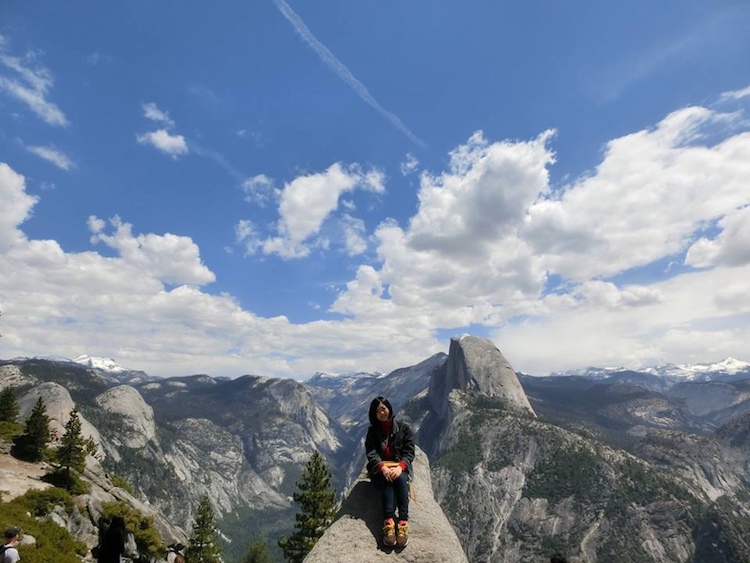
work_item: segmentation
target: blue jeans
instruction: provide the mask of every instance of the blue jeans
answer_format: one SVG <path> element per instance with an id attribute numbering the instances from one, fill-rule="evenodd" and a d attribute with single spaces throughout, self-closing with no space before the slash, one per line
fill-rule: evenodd
<path id="1" fill-rule="evenodd" d="M 381 472 L 373 476 L 372 480 L 380 490 L 384 519 L 395 518 L 395 510 L 398 505 L 398 520 L 408 520 L 409 500 L 408 477 L 406 472 L 403 472 L 397 479 L 391 482 L 387 481 Z"/>

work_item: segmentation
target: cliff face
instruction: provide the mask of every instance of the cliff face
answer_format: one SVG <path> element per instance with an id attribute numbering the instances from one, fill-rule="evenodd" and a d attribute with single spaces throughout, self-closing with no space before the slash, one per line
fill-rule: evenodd
<path id="1" fill-rule="evenodd" d="M 452 342 L 446 369 L 433 374 L 426 400 L 416 399 L 407 411 L 426 410 L 418 415 L 420 443 L 430 448 L 434 494 L 457 532 L 469 561 L 530 563 L 547 560 L 557 550 L 576 562 L 698 562 L 748 560 L 750 548 L 741 531 L 750 523 L 750 516 L 732 492 L 741 489 L 736 477 L 740 459 L 727 462 L 713 459 L 722 448 L 704 448 L 705 455 L 681 454 L 674 435 L 667 449 L 665 439 L 650 428 L 641 437 L 630 435 L 635 444 L 651 443 L 650 463 L 596 440 L 538 419 L 507 361 L 480 339 L 464 338 Z M 721 539 L 710 533 L 719 525 L 723 530 Z"/>
<path id="2" fill-rule="evenodd" d="M 305 563 L 375 563 L 383 561 L 400 561 L 408 563 L 467 563 L 458 538 L 441 508 L 434 499 L 431 480 L 429 462 L 426 455 L 418 448 L 413 468 L 410 498 L 410 536 L 408 546 L 402 550 L 383 548 L 380 543 L 382 522 L 379 492 L 370 482 L 364 468 L 339 510 L 332 525 L 325 533 L 305 559 Z"/>

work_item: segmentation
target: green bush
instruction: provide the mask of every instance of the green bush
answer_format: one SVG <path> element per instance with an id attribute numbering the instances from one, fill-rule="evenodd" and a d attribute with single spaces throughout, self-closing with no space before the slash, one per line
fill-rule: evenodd
<path id="1" fill-rule="evenodd" d="M 74 503 L 70 494 L 66 491 L 62 489 L 53 487 L 45 490 L 29 490 L 21 497 L 19 497 L 18 502 L 23 504 L 32 515 L 38 517 L 43 517 L 51 513 L 55 506 L 62 506 L 68 514 L 74 510 Z"/>
<path id="2" fill-rule="evenodd" d="M 24 563 L 80 563 L 81 557 L 87 553 L 88 549 L 84 543 L 73 538 L 67 530 L 61 527 L 49 518 L 38 518 L 34 515 L 47 510 L 47 515 L 54 505 L 58 504 L 68 509 L 68 498 L 53 489 L 42 491 L 29 491 L 25 494 L 10 501 L 0 504 L 0 529 L 6 529 L 12 526 L 19 526 L 28 534 L 36 538 L 36 544 L 19 546 L 20 559 Z"/>
<path id="3" fill-rule="evenodd" d="M 0 421 L 0 440 L 7 443 L 11 443 L 15 437 L 20 435 L 23 431 L 23 425 L 19 423 L 15 422 L 4 421 Z"/>
<path id="4" fill-rule="evenodd" d="M 129 483 L 125 479 L 125 478 L 115 473 L 111 473 L 110 476 L 113 485 L 122 489 L 133 495 L 134 493 L 133 489 Z"/>
<path id="5" fill-rule="evenodd" d="M 155 559 L 163 558 L 166 553 L 166 547 L 159 533 L 155 528 L 153 518 L 146 516 L 136 509 L 121 501 L 104 503 L 102 507 L 102 516 L 109 519 L 113 516 L 121 516 L 125 521 L 126 530 L 134 535 L 136 544 L 140 553 L 145 554 Z"/>

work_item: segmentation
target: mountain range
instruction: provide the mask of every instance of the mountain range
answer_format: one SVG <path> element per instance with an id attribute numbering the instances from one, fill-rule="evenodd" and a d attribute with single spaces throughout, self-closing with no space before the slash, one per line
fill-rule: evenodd
<path id="1" fill-rule="evenodd" d="M 198 500 L 204 493 L 211 499 L 225 543 L 225 561 L 239 561 L 247 545 L 258 538 L 273 546 L 279 535 L 290 532 L 296 508 L 290 499 L 304 464 L 314 449 L 324 454 L 342 499 L 357 480 L 363 465 L 367 407 L 374 396 L 388 396 L 398 416 L 411 424 L 429 461 L 432 489 L 469 562 L 542 562 L 558 550 L 574 562 L 713 562 L 750 561 L 747 467 L 750 462 L 750 364 L 732 359 L 716 364 L 684 366 L 665 365 L 642 369 L 596 368 L 539 376 L 516 373 L 504 355 L 487 339 L 467 335 L 451 339 L 449 350 L 390 373 L 316 374 L 305 382 L 251 375 L 228 379 L 199 374 L 160 379 L 101 358 L 17 358 L 0 362 L 0 386 L 14 386 L 25 405 L 35 396 L 54 397 L 66 393 L 93 429 L 104 467 L 129 481 L 136 497 L 146 502 L 178 529 L 189 530 Z M 64 425 L 64 409 L 57 414 Z"/>

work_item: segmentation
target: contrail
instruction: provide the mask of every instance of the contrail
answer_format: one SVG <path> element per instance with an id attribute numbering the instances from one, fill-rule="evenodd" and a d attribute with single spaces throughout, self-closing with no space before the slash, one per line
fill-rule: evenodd
<path id="1" fill-rule="evenodd" d="M 315 52 L 324 63 L 358 94 L 360 98 L 387 119 L 414 143 L 424 149 L 427 145 L 406 127 L 399 117 L 383 108 L 372 96 L 367 89 L 349 70 L 346 66 L 333 55 L 327 47 L 320 43 L 301 19 L 284 0 L 273 0 L 279 10 L 292 25 L 296 31 L 302 38 Z"/>

